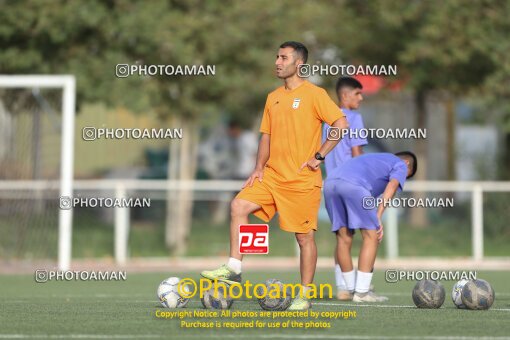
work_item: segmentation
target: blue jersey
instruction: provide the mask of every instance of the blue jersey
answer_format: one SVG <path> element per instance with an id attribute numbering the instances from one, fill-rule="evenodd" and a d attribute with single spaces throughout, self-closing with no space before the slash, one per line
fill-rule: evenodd
<path id="1" fill-rule="evenodd" d="M 344 138 L 339 143 L 326 157 L 325 160 L 326 174 L 328 178 L 332 175 L 347 161 L 352 158 L 352 147 L 359 146 L 367 144 L 367 140 L 363 138 L 350 138 L 349 134 L 345 134 Z M 342 108 L 342 111 L 345 115 L 349 125 L 349 129 L 356 130 L 365 129 L 361 115 L 357 112 Z M 323 129 L 323 143 L 326 139 L 329 125 L 324 124 Z"/>
<path id="2" fill-rule="evenodd" d="M 389 153 L 371 153 L 358 156 L 347 161 L 333 174 L 328 176 L 328 180 L 335 179 L 340 179 L 363 187 L 369 191 L 375 197 L 380 196 L 384 191 L 387 185 L 391 179 L 396 179 L 399 183 L 398 191 L 402 190 L 407 177 L 408 168 L 406 163 L 401 159 L 393 154 Z"/>

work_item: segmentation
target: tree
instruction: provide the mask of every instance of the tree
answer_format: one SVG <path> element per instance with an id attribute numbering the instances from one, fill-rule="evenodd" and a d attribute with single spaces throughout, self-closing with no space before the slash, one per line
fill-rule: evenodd
<path id="1" fill-rule="evenodd" d="M 368 64 L 397 64 L 399 68 L 399 78 L 406 80 L 407 87 L 414 93 L 416 121 L 416 128 L 425 128 L 427 116 L 426 98 L 432 93 L 442 93 L 447 98 L 446 105 L 450 116 L 447 133 L 450 137 L 449 160 L 449 175 L 453 174 L 454 149 L 453 136 L 454 131 L 452 102 L 454 98 L 476 90 L 486 92 L 497 88 L 498 93 L 508 92 L 508 87 L 496 85 L 495 78 L 508 81 L 510 68 L 507 62 L 503 62 L 503 51 L 508 51 L 508 39 L 503 38 L 504 32 L 508 32 L 508 25 L 503 8 L 508 8 L 508 1 L 474 1 L 468 3 L 456 0 L 441 3 L 428 1 L 416 1 L 406 2 L 395 0 L 365 2 L 347 1 L 339 14 L 344 21 L 350 20 L 348 25 L 341 26 L 336 40 L 351 60 L 355 60 Z M 417 174 L 417 179 L 426 179 L 427 147 L 425 140 L 417 140 L 415 146 L 421 169 Z M 425 211 L 420 209 L 413 209 L 412 219 L 414 225 L 423 226 L 427 225 Z M 347 40 L 347 35 L 353 38 Z"/>
<path id="2" fill-rule="evenodd" d="M 316 18 L 310 15 L 327 15 L 327 4 L 313 5 L 306 2 L 277 2 L 265 0 L 257 2 L 215 1 L 154 0 L 149 3 L 142 1 L 79 1 L 71 2 L 60 0 L 49 2 L 27 0 L 14 2 L 3 2 L 0 14 L 0 73 L 70 73 L 77 76 L 78 102 L 102 102 L 111 107 L 122 106 L 140 114 L 152 110 L 158 113 L 163 124 L 184 128 L 184 140 L 169 143 L 169 179 L 186 180 L 193 179 L 196 169 L 196 152 L 201 126 L 207 125 L 210 118 L 224 113 L 252 123 L 260 116 L 267 93 L 280 83 L 273 76 L 273 62 L 279 44 L 286 40 L 301 40 L 304 33 L 316 24 Z M 186 238 L 190 231 L 190 220 L 192 205 L 192 192 L 181 190 L 178 200 L 175 193 L 169 193 L 167 209 L 167 244 L 179 255 L 185 251 Z M 115 64 L 133 64 L 180 65 L 201 64 L 216 65 L 216 74 L 211 77 L 195 77 L 173 76 L 115 78 Z"/>

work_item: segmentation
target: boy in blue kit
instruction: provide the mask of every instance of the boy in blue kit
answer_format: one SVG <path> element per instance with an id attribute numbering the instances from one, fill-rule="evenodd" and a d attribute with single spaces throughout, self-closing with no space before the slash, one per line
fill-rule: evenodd
<path id="1" fill-rule="evenodd" d="M 338 105 L 344 113 L 348 122 L 351 131 L 362 130 L 364 127 L 362 116 L 354 110 L 358 110 L 363 99 L 362 92 L 362 84 L 354 78 L 350 77 L 340 77 L 336 84 L 336 92 L 338 99 Z M 333 149 L 325 160 L 326 175 L 334 172 L 347 161 L 352 158 L 363 154 L 362 146 L 367 144 L 367 139 L 358 137 L 361 134 L 344 134 L 343 138 L 335 148 Z M 337 299 L 344 301 L 351 300 L 352 296 L 346 289 L 344 281 L 337 257 L 338 249 L 335 247 L 334 255 L 335 267 L 334 271 L 337 290 Z M 329 125 L 324 124 L 323 129 L 323 143 L 327 138 Z M 328 209 L 328 213 L 332 222 L 333 222 L 332 216 L 333 212 Z M 326 191 L 324 193 L 326 201 L 330 200 Z"/>
<path id="2" fill-rule="evenodd" d="M 386 301 L 385 297 L 379 297 L 369 290 L 378 246 L 383 236 L 383 227 L 381 220 L 385 207 L 384 203 L 378 206 L 366 206 L 367 199 L 372 200 L 380 196 L 384 201 L 392 199 L 397 191 L 401 191 L 407 178 L 413 177 L 417 169 L 417 162 L 416 157 L 413 153 L 406 151 L 395 154 L 385 153 L 364 154 L 348 161 L 334 171 L 328 173 L 327 182 L 324 186 L 325 201 L 332 221 L 332 231 L 337 232 L 338 259 L 345 283 L 346 289 L 352 296 L 352 300 L 356 302 L 375 302 Z M 361 232 L 363 240 L 359 256 L 357 274 L 354 270 L 351 255 L 352 240 L 354 232 L 358 228 Z"/>

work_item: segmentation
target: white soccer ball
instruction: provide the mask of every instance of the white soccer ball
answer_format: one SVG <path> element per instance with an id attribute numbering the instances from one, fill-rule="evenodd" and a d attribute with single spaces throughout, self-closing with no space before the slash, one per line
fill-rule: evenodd
<path id="1" fill-rule="evenodd" d="M 171 277 L 161 282 L 158 288 L 157 293 L 158 298 L 162 305 L 167 308 L 181 308 L 186 306 L 190 298 L 186 298 L 180 295 L 178 289 L 178 285 L 181 280 L 177 277 Z M 181 291 L 190 292 L 188 286 L 184 285 L 181 287 Z"/>
<path id="2" fill-rule="evenodd" d="M 459 281 L 453 286 L 452 293 L 452 300 L 456 307 L 460 309 L 465 309 L 466 307 L 463 303 L 461 298 L 464 285 L 469 281 L 464 279 Z"/>

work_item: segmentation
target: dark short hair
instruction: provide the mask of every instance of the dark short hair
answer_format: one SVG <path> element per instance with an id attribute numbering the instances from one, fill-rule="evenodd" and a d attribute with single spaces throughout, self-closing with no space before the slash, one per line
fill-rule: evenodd
<path id="1" fill-rule="evenodd" d="M 415 154 L 409 151 L 402 151 L 394 154 L 396 155 L 396 156 L 404 159 L 409 160 L 409 161 L 412 168 L 411 174 L 406 178 L 410 178 L 414 176 L 417 170 L 417 159 Z"/>
<path id="2" fill-rule="evenodd" d="M 339 90 L 343 88 L 347 87 L 355 89 L 362 89 L 363 87 L 361 83 L 359 81 L 352 77 L 340 77 L 337 82 L 336 85 L 336 92 L 338 95 Z"/>
<path id="3" fill-rule="evenodd" d="M 302 43 L 294 41 L 287 41 L 280 45 L 280 48 L 283 48 L 290 47 L 294 49 L 299 57 L 302 59 L 303 63 L 306 63 L 308 58 L 308 50 Z"/>

